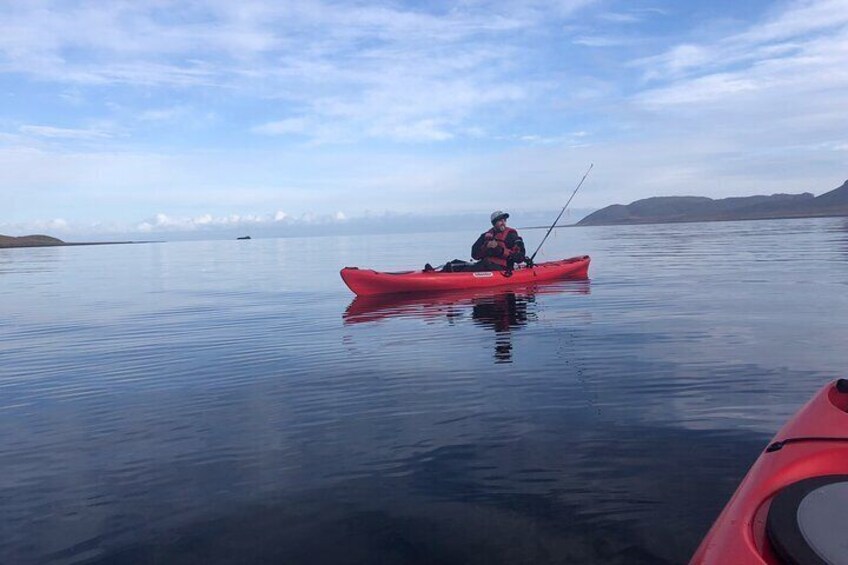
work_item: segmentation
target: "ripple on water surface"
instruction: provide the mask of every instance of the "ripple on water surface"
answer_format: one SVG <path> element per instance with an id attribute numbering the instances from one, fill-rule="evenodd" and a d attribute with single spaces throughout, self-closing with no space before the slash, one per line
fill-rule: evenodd
<path id="1" fill-rule="evenodd" d="M 407 236 L 185 243 L 0 251 L 0 375 L 0 422 L 8 432 L 0 438 L 0 561 L 19 563 L 120 562 L 229 562 L 656 563 L 685 561 L 771 433 L 826 380 L 845 375 L 844 343 L 848 334 L 848 223 L 842 219 L 559 229 L 542 254 L 551 258 L 592 254 L 591 280 L 487 292 L 398 299 L 354 299 L 337 277 L 340 266 L 359 265 L 391 270 L 455 257 L 473 233 L 438 239 Z M 543 232 L 525 232 L 530 247 Z"/>

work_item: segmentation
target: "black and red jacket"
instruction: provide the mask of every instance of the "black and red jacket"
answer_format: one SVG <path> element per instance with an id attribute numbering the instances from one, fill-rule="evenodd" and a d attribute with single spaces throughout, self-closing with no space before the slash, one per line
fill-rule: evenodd
<path id="1" fill-rule="evenodd" d="M 486 260 L 492 263 L 507 268 L 509 263 L 515 263 L 525 260 L 525 249 L 523 241 L 514 228 L 507 228 L 501 232 L 497 232 L 494 227 L 479 237 L 472 247 L 472 258 L 476 260 Z M 488 248 L 488 243 L 493 240 L 499 243 L 495 248 Z"/>

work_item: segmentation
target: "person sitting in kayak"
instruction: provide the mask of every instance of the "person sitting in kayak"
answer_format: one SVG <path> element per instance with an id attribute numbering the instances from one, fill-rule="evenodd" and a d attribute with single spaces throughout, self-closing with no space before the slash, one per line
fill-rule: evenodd
<path id="1" fill-rule="evenodd" d="M 515 264 L 524 262 L 529 266 L 533 266 L 531 260 L 527 257 L 523 241 L 516 230 L 507 226 L 505 221 L 510 215 L 499 210 L 491 214 L 492 228 L 480 235 L 472 247 L 472 258 L 478 262 L 472 263 L 458 259 L 447 262 L 440 271 L 443 272 L 507 271 L 511 272 Z M 427 263 L 424 268 L 423 272 L 432 272 L 438 270 Z"/>
<path id="2" fill-rule="evenodd" d="M 505 225 L 510 214 L 498 210 L 491 214 L 492 228 L 482 234 L 472 246 L 472 258 L 478 262 L 463 270 L 470 271 L 511 271 L 515 264 L 526 261 L 524 242 L 516 230 Z"/>

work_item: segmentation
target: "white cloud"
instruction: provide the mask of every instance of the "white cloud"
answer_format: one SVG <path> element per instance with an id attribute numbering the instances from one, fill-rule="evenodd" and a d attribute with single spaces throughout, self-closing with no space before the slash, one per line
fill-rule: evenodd
<path id="1" fill-rule="evenodd" d="M 844 0 L 798 0 L 788 4 L 788 8 L 781 11 L 765 22 L 753 27 L 744 33 L 731 40 L 741 45 L 747 45 L 801 38 L 807 34 L 838 29 L 848 25 L 848 2 Z"/>
<path id="2" fill-rule="evenodd" d="M 385 124 L 379 124 L 369 130 L 374 137 L 385 137 L 402 141 L 441 141 L 453 138 L 453 135 L 440 121 L 432 119 L 423 119 L 411 123 Z"/>
<path id="3" fill-rule="evenodd" d="M 646 105 L 657 107 L 697 103 L 708 103 L 733 97 L 738 99 L 737 94 L 760 90 L 767 85 L 750 78 L 746 78 L 742 73 L 717 73 L 711 75 L 694 79 L 651 91 L 642 95 L 641 99 Z"/>
<path id="4" fill-rule="evenodd" d="M 0 20 L 0 72 L 12 72 L 71 85 L 117 85 L 162 88 L 222 88 L 248 96 L 278 100 L 282 118 L 254 125 L 252 132 L 269 135 L 302 135 L 320 144 L 359 140 L 362 135 L 401 141 L 443 141 L 459 136 L 476 114 L 510 101 L 527 100 L 539 87 L 513 75 L 522 61 L 534 57 L 526 39 L 551 20 L 565 20 L 594 0 L 516 3 L 501 1 L 472 2 L 446 10 L 377 2 L 340 5 L 320 0 L 280 4 L 250 0 L 234 5 L 226 0 L 204 0 L 188 4 L 171 1 L 101 5 L 46 0 L 38 4 L 20 3 L 9 6 Z M 174 110 L 153 109 L 141 113 L 139 120 L 157 121 L 175 118 Z"/>
<path id="5" fill-rule="evenodd" d="M 73 223 L 61 218 L 55 218 L 51 219 L 46 219 L 32 220 L 25 222 L 0 222 L 0 234 L 21 235 L 32 235 L 36 234 L 59 235 L 61 236 L 67 233 L 73 233 L 76 227 Z"/>
<path id="6" fill-rule="evenodd" d="M 696 30 L 675 29 L 672 37 L 646 32 L 660 14 L 664 31 L 676 14 L 630 8 L 626 3 L 598 3 L 600 13 L 573 15 L 589 2 L 478 0 L 451 5 L 374 2 L 338 3 L 313 0 L 298 3 L 218 0 L 101 3 L 41 0 L 6 3 L 0 9 L 0 73 L 13 73 L 0 132 L 0 187 L 14 205 L 4 210 L 4 222 L 63 216 L 70 227 L 109 220 L 156 229 L 202 230 L 206 227 L 269 222 L 315 222 L 341 208 L 353 219 L 366 208 L 402 211 L 485 208 L 493 193 L 514 194 L 518 204 L 546 209 L 562 195 L 562 178 L 595 160 L 597 186 L 580 194 L 580 205 L 599 206 L 655 194 L 696 193 L 711 195 L 824 189 L 841 184 L 845 163 L 848 67 L 848 0 L 774 3 L 758 21 L 724 18 L 720 26 L 708 21 Z M 22 98 L 29 91 L 57 104 L 38 114 Z M 574 44 L 601 47 L 589 60 Z"/>
<path id="7" fill-rule="evenodd" d="M 844 165 L 820 151 L 844 143 L 848 111 L 848 65 L 848 1 L 823 0 L 818 2 L 809 1 L 786 4 L 763 20 L 737 32 L 697 44 L 689 43 L 671 47 L 658 56 L 638 61 L 650 81 L 648 87 L 633 97 L 636 109 L 650 112 L 644 123 L 650 123 L 655 140 L 661 135 L 682 144 L 691 144 L 694 137 L 712 144 L 712 162 L 702 166 L 741 194 L 745 185 L 733 171 L 745 162 L 751 173 L 784 186 L 779 174 L 788 174 L 796 186 L 803 186 L 798 175 L 786 169 L 810 171 L 809 161 L 814 159 L 831 177 L 845 175 Z M 826 187 L 835 180 L 829 180 L 819 185 Z"/>
<path id="8" fill-rule="evenodd" d="M 24 125 L 19 128 L 20 133 L 33 136 L 47 138 L 71 139 L 82 140 L 105 139 L 112 135 L 105 131 L 97 129 L 83 129 L 63 128 L 39 125 Z"/>
<path id="9" fill-rule="evenodd" d="M 805 60 L 809 63 L 826 63 L 835 67 L 836 60 L 822 61 L 820 56 L 845 55 L 845 33 L 848 28 L 848 0 L 807 0 L 788 3 L 782 11 L 773 13 L 769 18 L 734 34 L 718 38 L 712 42 L 696 44 L 688 43 L 677 45 L 658 55 L 636 61 L 637 65 L 644 68 L 648 80 L 681 79 L 734 69 L 738 73 L 756 72 L 759 66 L 773 62 Z"/>
<path id="10" fill-rule="evenodd" d="M 307 131 L 308 125 L 307 119 L 303 118 L 290 118 L 272 122 L 253 127 L 251 131 L 255 133 L 267 135 L 275 135 L 302 134 Z"/>
<path id="11" fill-rule="evenodd" d="M 647 68 L 646 74 L 647 78 L 657 78 L 663 76 L 677 76 L 683 71 L 695 68 L 700 68 L 715 59 L 716 54 L 710 52 L 704 47 L 695 45 L 683 44 L 674 47 L 664 54 L 639 61 L 641 65 Z"/>
<path id="12" fill-rule="evenodd" d="M 187 5 L 179 2 L 100 4 L 83 4 L 62 2 L 20 3 L 7 7 L 0 23 L 0 51 L 7 69 L 62 80 L 167 83 L 195 78 L 204 85 L 204 77 L 263 73 L 277 68 L 280 54 L 311 64 L 324 64 L 324 70 L 342 70 L 330 55 L 351 55 L 363 39 L 378 39 L 383 43 L 365 51 L 366 56 L 386 57 L 417 45 L 462 41 L 476 35 L 514 30 L 547 15 L 544 11 L 513 9 L 506 5 L 454 11 L 436 16 L 424 12 L 379 4 L 337 5 L 319 1 L 277 4 L 244 0 L 237 8 L 222 0 L 206 0 Z M 206 73 L 192 77 L 191 68 L 206 68 Z M 162 61 L 181 59 L 183 64 L 162 64 Z M 493 18 L 491 8 L 502 15 Z M 586 2 L 574 2 L 570 6 L 577 7 Z M 89 63 L 97 57 L 99 65 Z M 66 55 L 70 49 L 77 55 Z"/>
<path id="13" fill-rule="evenodd" d="M 643 20 L 643 16 L 632 13 L 624 13 L 608 12 L 598 15 L 598 19 L 618 24 L 629 24 L 638 23 Z"/>
<path id="14" fill-rule="evenodd" d="M 341 211 L 331 214 L 319 214 L 308 212 L 297 217 L 293 217 L 280 210 L 274 213 L 262 214 L 231 214 L 220 216 L 205 214 L 193 217 L 175 216 L 159 213 L 133 226 L 124 226 L 121 231 L 136 231 L 142 233 L 171 232 L 191 232 L 200 231 L 213 232 L 218 229 L 227 228 L 269 227 L 279 223 L 288 226 L 328 224 L 347 221 L 348 217 Z"/>
<path id="15" fill-rule="evenodd" d="M 183 116 L 187 113 L 188 109 L 180 106 L 173 106 L 173 107 L 150 109 L 143 111 L 138 116 L 139 121 L 152 122 L 164 122 L 173 121 Z"/>
<path id="16" fill-rule="evenodd" d="M 593 36 L 586 35 L 582 35 L 574 38 L 572 41 L 575 45 L 579 45 L 587 47 L 620 47 L 634 44 L 635 42 L 633 38 L 610 36 L 601 36 L 597 35 Z"/>

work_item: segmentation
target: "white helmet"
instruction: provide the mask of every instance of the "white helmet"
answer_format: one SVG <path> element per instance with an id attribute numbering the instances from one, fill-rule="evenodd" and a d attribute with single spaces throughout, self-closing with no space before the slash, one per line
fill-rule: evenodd
<path id="1" fill-rule="evenodd" d="M 499 220 L 502 219 L 507 219 L 509 216 L 509 214 L 504 212 L 500 210 L 496 210 L 496 211 L 492 213 L 490 218 L 493 225 Z"/>

